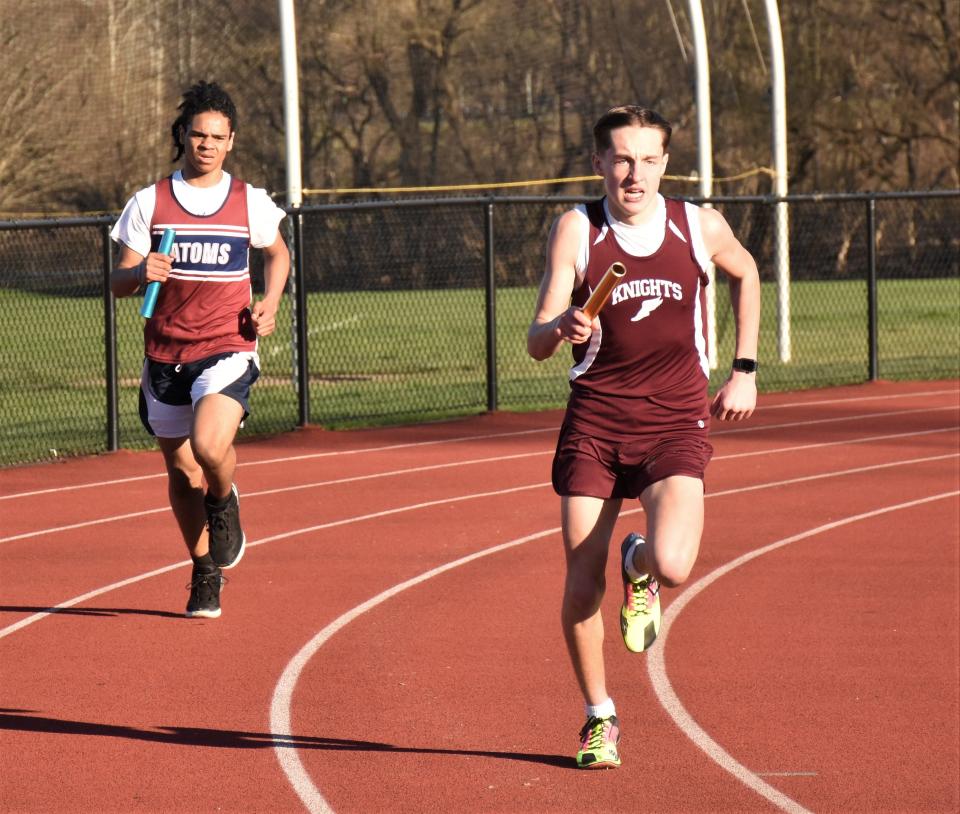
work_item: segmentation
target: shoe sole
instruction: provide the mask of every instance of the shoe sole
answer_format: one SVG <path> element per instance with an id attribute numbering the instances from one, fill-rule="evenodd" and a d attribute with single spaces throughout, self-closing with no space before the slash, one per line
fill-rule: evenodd
<path id="1" fill-rule="evenodd" d="M 620 767 L 621 762 L 602 761 L 586 764 L 577 763 L 577 768 L 581 770 L 615 769 Z"/>
<path id="2" fill-rule="evenodd" d="M 235 559 L 230 564 L 220 563 L 216 563 L 222 570 L 229 570 L 235 567 L 241 560 L 245 552 L 246 539 L 245 534 L 242 534 L 241 546 Z"/>
<path id="3" fill-rule="evenodd" d="M 221 614 L 221 609 L 209 610 L 187 611 L 185 615 L 188 618 L 207 618 L 212 619 L 219 618 Z"/>

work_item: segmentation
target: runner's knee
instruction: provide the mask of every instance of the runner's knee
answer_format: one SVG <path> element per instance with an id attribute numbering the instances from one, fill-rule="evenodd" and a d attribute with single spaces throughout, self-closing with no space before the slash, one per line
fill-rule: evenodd
<path id="1" fill-rule="evenodd" d="M 201 467 L 207 470 L 217 469 L 222 465 L 226 458 L 230 448 L 229 442 L 225 444 L 219 439 L 202 435 L 192 438 L 191 443 L 194 455 Z"/>
<path id="2" fill-rule="evenodd" d="M 683 549 L 656 553 L 654 565 L 658 581 L 668 587 L 677 587 L 685 582 L 689 576 L 695 560 L 695 556 L 689 556 Z"/>
<path id="3" fill-rule="evenodd" d="M 584 619 L 593 615 L 600 606 L 606 587 L 604 575 L 579 572 L 572 572 L 567 575 L 564 594 L 564 602 L 565 610 L 577 619 Z"/>

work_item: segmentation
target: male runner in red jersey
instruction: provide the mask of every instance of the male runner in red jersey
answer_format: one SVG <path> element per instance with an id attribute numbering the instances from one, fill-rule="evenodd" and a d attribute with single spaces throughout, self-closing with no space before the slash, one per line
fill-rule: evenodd
<path id="1" fill-rule="evenodd" d="M 527 342 L 530 355 L 539 361 L 554 355 L 565 342 L 572 345 L 571 390 L 553 464 L 553 486 L 561 498 L 561 517 L 567 569 L 562 608 L 562 628 L 587 711 L 576 762 L 581 769 L 619 766 L 620 725 L 605 682 L 601 609 L 608 549 L 623 499 L 639 497 L 647 518 L 646 536 L 628 534 L 620 551 L 625 596 L 621 614 L 621 631 L 627 648 L 638 653 L 652 645 L 660 625 L 659 587 L 682 585 L 695 563 L 703 529 L 705 468 L 713 452 L 707 436 L 710 416 L 735 422 L 751 416 L 756 404 L 755 376 L 760 312 L 760 284 L 756 264 L 718 212 L 662 197 L 657 190 L 667 165 L 672 126 L 655 111 L 635 106 L 613 107 L 595 123 L 593 168 L 603 179 L 605 197 L 559 216 L 548 238 L 546 268 Z M 710 261 L 728 275 L 736 325 L 735 357 L 731 374 L 710 403 L 708 396 L 704 288 Z M 591 322 L 580 308 L 613 261 L 620 261 L 627 270 L 602 311 Z"/>
<path id="2" fill-rule="evenodd" d="M 233 482 L 236 460 L 234 438 L 248 412 L 249 389 L 259 376 L 258 338 L 274 332 L 276 313 L 289 273 L 289 254 L 278 227 L 285 214 L 262 189 L 255 189 L 222 170 L 237 128 L 237 111 L 229 95 L 215 83 L 199 82 L 184 93 L 179 115 L 171 127 L 176 161 L 182 159 L 181 170 L 133 195 L 111 233 L 121 246 L 120 260 L 111 277 L 111 289 L 117 297 L 131 296 L 152 280 L 162 284 L 153 317 L 145 323 L 145 361 L 141 380 L 140 415 L 146 430 L 156 436 L 167 467 L 170 504 L 194 564 L 186 616 L 212 618 L 220 616 L 221 569 L 235 567 L 244 553 L 245 538 L 239 520 L 238 492 Z M 264 251 L 265 296 L 251 305 L 249 250 L 251 246 Z M 171 256 L 156 253 L 164 228 L 173 228 L 177 235 Z"/>

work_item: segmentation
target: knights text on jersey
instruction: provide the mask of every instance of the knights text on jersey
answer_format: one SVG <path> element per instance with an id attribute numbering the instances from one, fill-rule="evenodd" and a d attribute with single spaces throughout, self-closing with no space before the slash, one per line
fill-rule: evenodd
<path id="1" fill-rule="evenodd" d="M 646 425 L 703 426 L 708 417 L 707 402 L 708 369 L 705 321 L 705 286 L 709 278 L 696 260 L 684 202 L 667 198 L 665 236 L 659 249 L 649 256 L 637 257 L 626 252 L 607 223 L 602 200 L 592 202 L 585 207 L 589 223 L 589 257 L 583 280 L 573 293 L 573 305 L 582 306 L 609 266 L 617 260 L 627 269 L 599 316 L 600 327 L 586 344 L 572 345 L 574 364 L 570 371 L 571 389 L 568 416 L 580 427 L 602 431 L 608 438 L 643 430 Z"/>
<path id="2" fill-rule="evenodd" d="M 256 335 L 250 318 L 251 288 L 249 274 L 249 246 L 250 238 L 245 183 L 233 177 L 225 203 L 217 212 L 207 216 L 193 215 L 180 205 L 174 196 L 171 178 L 156 183 L 156 205 L 150 226 L 153 252 L 165 228 L 173 228 L 176 233 L 172 274 L 161 288 L 153 318 L 147 321 L 144 328 L 146 357 L 161 362 L 191 362 L 223 352 L 256 350 Z"/>

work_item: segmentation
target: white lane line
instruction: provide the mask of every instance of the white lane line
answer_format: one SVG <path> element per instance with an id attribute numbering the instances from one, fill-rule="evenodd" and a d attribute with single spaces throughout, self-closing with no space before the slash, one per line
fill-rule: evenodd
<path id="1" fill-rule="evenodd" d="M 282 539 L 391 515 L 452 503 L 475 499 L 511 494 L 520 491 L 549 487 L 551 483 L 537 483 L 488 492 L 481 492 L 407 505 L 318 524 L 281 533 L 247 543 L 246 547 L 251 548 Z M 43 611 L 39 611 L 4 628 L 0 628 L 0 639 L 41 620 L 50 615 L 111 591 L 192 564 L 189 559 L 96 589 L 92 591 L 65 601 Z"/>
<path id="2" fill-rule="evenodd" d="M 307 483 L 252 492 L 246 495 L 250 497 L 283 493 L 326 486 L 357 482 L 391 476 L 395 476 L 463 466 L 500 462 L 553 454 L 553 450 L 540 450 L 531 452 L 475 459 L 469 459 L 382 472 L 377 472 L 323 481 Z"/>
<path id="3" fill-rule="evenodd" d="M 190 559 L 172 564 L 110 584 L 65 601 L 45 610 L 34 613 L 0 630 L 0 640 L 20 630 L 44 619 L 55 613 L 75 606 L 83 602 L 104 594 L 145 580 L 191 564 Z"/>
<path id="4" fill-rule="evenodd" d="M 170 511 L 169 506 L 160 508 L 150 509 L 124 514 L 111 516 L 88 521 L 83 521 L 71 524 L 12 535 L 0 538 L 0 544 L 13 541 L 62 532 L 108 523 L 137 518 Z"/>
<path id="5" fill-rule="evenodd" d="M 291 714 L 293 694 L 302 671 L 324 644 L 336 633 L 367 612 L 402 592 L 446 572 L 484 557 L 560 532 L 561 528 L 553 528 L 500 544 L 437 567 L 388 589 L 346 612 L 321 630 L 303 646 L 287 665 L 277 683 L 270 706 L 270 725 L 276 756 L 291 785 L 311 814 L 333 814 L 333 810 L 311 779 L 294 746 Z M 763 781 L 736 761 L 703 731 L 685 711 L 667 679 L 663 658 L 669 626 L 691 598 L 729 571 L 743 563 L 786 545 L 843 525 L 880 514 L 960 494 L 955 491 L 865 513 L 830 523 L 763 547 L 740 557 L 702 579 L 674 600 L 664 615 L 659 636 L 660 645 L 648 652 L 648 667 L 660 702 L 685 734 L 705 753 L 747 786 L 790 814 L 811 814 L 807 810 Z M 660 663 L 656 671 L 649 659 L 659 659 Z M 640 509 L 633 509 L 621 515 L 636 513 Z"/>
<path id="6" fill-rule="evenodd" d="M 480 498 L 491 497 L 523 491 L 550 487 L 550 483 L 545 482 L 519 486 L 490 492 L 474 493 L 401 506 L 361 515 L 344 518 L 280 533 L 247 543 L 247 547 L 251 548 L 274 541 L 359 522 L 445 504 Z M 0 639 L 45 618 L 50 615 L 111 591 L 191 564 L 191 560 L 185 560 L 105 586 L 33 614 L 0 630 Z M 706 499 L 739 494 L 764 489 L 888 468 L 959 457 L 960 453 L 904 460 L 778 481 L 739 487 L 706 494 Z M 638 508 L 619 512 L 621 517 L 643 511 Z M 150 512 L 165 511 L 167 509 L 157 509 Z"/>
<path id="7" fill-rule="evenodd" d="M 454 468 L 460 466 L 497 462 L 541 455 L 552 454 L 552 450 L 453 462 L 401 469 L 376 473 L 264 490 L 243 493 L 242 497 L 246 500 L 255 497 L 354 482 L 379 478 L 403 475 L 437 469 Z M 110 516 L 63 526 L 37 530 L 0 538 L 2 543 L 107 523 L 168 511 L 168 506 L 139 512 Z"/>
<path id="8" fill-rule="evenodd" d="M 900 393 L 881 395 L 845 397 L 769 405 L 764 404 L 763 411 L 770 410 L 823 405 L 870 401 L 882 401 L 914 397 L 921 397 L 947 395 L 960 395 L 960 389 L 943 389 L 941 390 L 920 391 L 911 393 Z"/>
<path id="9" fill-rule="evenodd" d="M 0 501 L 10 500 L 47 494 L 73 491 L 85 489 L 129 483 L 166 477 L 166 471 L 158 473 L 144 475 L 132 476 L 116 479 L 61 486 L 15 493 L 0 495 Z"/>
<path id="10" fill-rule="evenodd" d="M 356 476 L 244 493 L 244 498 L 250 498 L 359 481 L 473 464 L 492 463 L 507 460 L 553 454 L 553 449 L 520 454 L 452 462 Z M 952 426 L 932 430 L 867 437 L 858 439 L 802 445 L 727 455 L 716 456 L 711 460 L 719 461 L 756 455 L 766 455 L 800 451 L 810 449 L 899 438 L 916 437 L 934 433 L 954 431 L 960 428 Z M 0 538 L 0 544 L 25 539 L 107 523 L 120 521 L 167 511 L 168 506 L 112 516 L 55 527 L 40 529 Z"/>
<path id="11" fill-rule="evenodd" d="M 462 436 L 446 439 L 404 443 L 375 447 L 319 452 L 238 463 L 238 468 L 330 457 L 336 455 L 351 455 L 437 445 L 452 444 L 480 440 L 486 440 L 559 431 L 557 424 L 551 426 L 520 431 Z M 935 396 L 960 393 L 956 390 L 937 390 L 914 393 L 832 399 L 804 402 L 794 402 L 776 405 L 764 405 L 763 411 L 800 407 L 894 399 L 922 396 Z M 49 488 L 4 495 L 0 495 L 0 501 L 33 496 L 107 486 L 165 477 L 165 472 Z M 906 412 L 931 412 L 957 408 L 950 406 L 892 413 L 882 412 L 847 418 L 830 419 L 837 421 L 902 414 Z M 720 430 L 711 436 L 762 430 L 772 427 L 753 426 L 734 430 Z M 794 424 L 774 425 L 778 428 L 806 425 L 811 422 L 798 422 Z"/>
<path id="12" fill-rule="evenodd" d="M 291 702 L 293 693 L 301 673 L 316 653 L 330 637 L 360 616 L 394 596 L 441 574 L 479 559 L 537 539 L 560 533 L 560 528 L 553 528 L 488 548 L 432 569 L 382 592 L 337 618 L 308 641 L 286 666 L 275 688 L 270 707 L 270 728 L 274 742 L 275 755 L 293 788 L 308 810 L 316 814 L 332 812 L 327 802 L 310 778 L 300 759 L 297 748 L 290 746 L 290 736 L 282 733 L 292 733 Z"/>
<path id="13" fill-rule="evenodd" d="M 453 438 L 394 444 L 385 446 L 336 450 L 237 463 L 237 468 L 253 467 L 266 464 L 283 463 L 344 455 L 355 455 L 413 448 L 477 441 L 482 441 L 547 432 L 551 430 L 558 431 L 559 426 L 490 434 L 461 436 Z M 166 477 L 166 471 L 154 474 L 128 477 L 117 479 L 61 486 L 6 495 L 0 495 L 0 501 L 52 493 L 114 485 L 130 482 Z"/>
<path id="14" fill-rule="evenodd" d="M 290 732 L 290 701 L 298 676 L 313 654 L 308 652 L 310 645 L 322 638 L 324 642 L 337 631 L 366 611 L 404 590 L 439 574 L 493 553 L 559 532 L 560 528 L 554 528 L 483 550 L 438 567 L 386 591 L 357 607 L 326 627 L 290 661 L 277 687 L 271 706 L 271 732 Z M 311 811 L 330 811 L 323 797 L 309 779 L 294 749 L 290 747 L 290 734 L 273 734 L 278 759 L 297 793 Z M 109 592 L 191 564 L 188 559 L 86 593 L 41 612 L 36 613 L 0 630 L 0 639 L 39 621 L 54 613 Z M 478 497 L 486 497 L 528 489 L 543 488 L 549 485 L 544 483 L 491 492 L 468 495 L 407 506 L 317 525 L 272 536 L 249 544 L 254 546 L 304 533 L 430 506 Z M 946 455 L 824 474 L 817 477 L 826 477 L 958 456 Z M 808 477 L 723 491 L 707 496 L 713 497 L 815 479 Z M 622 516 L 634 514 L 643 510 L 637 508 L 620 512 Z M 810 535 L 799 535 L 780 544 L 784 544 Z M 832 528 L 844 522 L 838 521 L 820 529 Z M 272 725 L 275 720 L 285 726 Z M 742 558 L 733 562 L 746 561 Z"/>
<path id="15" fill-rule="evenodd" d="M 757 456 L 809 450 L 828 447 L 849 445 L 916 437 L 947 432 L 957 432 L 960 428 L 960 424 L 952 426 L 920 431 L 871 436 L 853 439 L 846 439 L 834 441 L 758 450 L 748 452 L 734 453 L 713 457 L 711 461 L 729 460 Z"/>
<path id="16" fill-rule="evenodd" d="M 552 485 L 548 482 L 518 486 L 494 491 L 474 493 L 401 506 L 357 516 L 331 521 L 270 536 L 248 545 L 249 547 L 304 534 L 341 526 L 353 523 L 431 507 L 482 498 L 494 497 L 529 490 L 545 488 Z"/>
<path id="17" fill-rule="evenodd" d="M 344 455 L 389 451 L 403 449 L 452 444 L 466 442 L 483 441 L 529 435 L 559 430 L 559 425 L 513 431 L 461 436 L 445 439 L 437 439 L 414 442 L 408 442 L 375 447 L 308 453 L 296 456 L 287 456 L 248 462 L 245 466 L 254 466 Z"/>
<path id="18" fill-rule="evenodd" d="M 717 497 L 743 493 L 758 490 L 819 480 L 825 477 L 843 476 L 857 474 L 889 468 L 943 460 L 951 458 L 960 458 L 960 452 L 947 454 L 864 466 L 828 473 L 806 476 L 799 476 L 794 478 L 778 481 L 739 487 L 708 493 L 704 497 Z"/>
<path id="19" fill-rule="evenodd" d="M 743 766 L 706 733 L 686 710 L 673 688 L 667 675 L 665 653 L 671 628 L 681 612 L 694 598 L 719 579 L 747 562 L 791 544 L 858 521 L 960 495 L 959 489 L 862 513 L 819 526 L 746 553 L 703 577 L 680 594 L 670 605 L 663 616 L 657 646 L 648 651 L 647 668 L 656 694 L 661 704 L 681 731 L 701 750 L 722 768 L 782 810 L 793 814 L 810 813 L 798 803 L 766 783 L 755 773 Z"/>
<path id="20" fill-rule="evenodd" d="M 911 409 L 892 411 L 887 411 L 880 413 L 867 413 L 856 415 L 797 421 L 780 424 L 770 424 L 759 426 L 754 426 L 725 430 L 711 434 L 711 436 L 740 434 L 750 432 L 763 432 L 771 430 L 778 430 L 797 427 L 804 427 L 853 421 L 860 421 L 866 419 L 878 417 L 890 417 L 914 414 L 924 414 L 949 410 L 954 411 L 958 406 L 946 406 L 947 407 Z"/>

